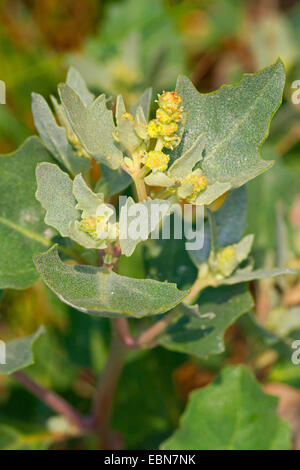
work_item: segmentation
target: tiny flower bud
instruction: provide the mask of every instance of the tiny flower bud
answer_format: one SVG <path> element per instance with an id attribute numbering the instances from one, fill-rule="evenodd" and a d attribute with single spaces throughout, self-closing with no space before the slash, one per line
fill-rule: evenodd
<path id="1" fill-rule="evenodd" d="M 150 138 L 157 138 L 159 134 L 157 125 L 155 120 L 151 120 L 148 124 L 147 127 L 147 131 Z"/>
<path id="2" fill-rule="evenodd" d="M 217 255 L 217 262 L 218 266 L 222 271 L 222 269 L 224 266 L 226 264 L 230 262 L 235 259 L 235 248 L 232 246 L 228 246 L 218 252 Z"/>
<path id="3" fill-rule="evenodd" d="M 165 124 L 169 124 L 171 123 L 173 119 L 172 114 L 171 116 L 164 110 L 160 108 L 158 108 L 156 112 L 156 118 L 160 123 Z"/>
<path id="4" fill-rule="evenodd" d="M 164 147 L 165 147 L 172 150 L 173 149 L 177 146 L 179 145 L 181 138 L 180 140 L 180 136 L 176 135 L 170 136 L 165 136 L 163 137 Z"/>
<path id="5" fill-rule="evenodd" d="M 80 224 L 80 228 L 85 232 L 89 234 L 92 238 L 96 238 L 97 236 L 97 225 L 100 221 L 101 217 L 93 216 L 89 216 L 81 220 Z"/>
<path id="6" fill-rule="evenodd" d="M 170 157 L 162 152 L 153 150 L 153 151 L 148 152 L 144 159 L 144 162 L 147 167 L 157 171 L 163 171 L 167 169 Z"/>
<path id="7" fill-rule="evenodd" d="M 122 118 L 125 118 L 131 120 L 133 123 L 134 121 L 134 117 L 128 112 L 126 112 L 122 114 Z"/>
<path id="8" fill-rule="evenodd" d="M 132 159 L 128 157 L 124 157 L 124 160 L 123 158 L 124 163 L 128 169 L 132 170 L 134 165 L 133 162 L 133 160 Z"/>
<path id="9" fill-rule="evenodd" d="M 196 171 L 187 176 L 182 182 L 182 184 L 192 184 L 193 188 L 193 192 L 189 198 L 193 199 L 197 197 L 199 193 L 205 189 L 207 185 L 207 181 L 204 175 L 202 175 L 201 170 L 196 170 Z"/>
<path id="10" fill-rule="evenodd" d="M 178 111 L 179 108 L 181 103 L 181 97 L 174 91 L 170 92 L 163 92 L 163 94 L 162 95 L 158 95 L 158 103 L 159 107 L 166 111 L 170 115 L 177 111 Z"/>
<path id="11" fill-rule="evenodd" d="M 162 136 L 171 136 L 177 131 L 178 127 L 177 123 L 175 122 L 171 122 L 170 124 L 166 124 L 158 123 L 157 127 L 158 129 L 159 134 Z"/>

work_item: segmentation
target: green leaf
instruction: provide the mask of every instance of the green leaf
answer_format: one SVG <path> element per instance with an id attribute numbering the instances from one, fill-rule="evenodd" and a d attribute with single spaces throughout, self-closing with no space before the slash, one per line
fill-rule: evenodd
<path id="1" fill-rule="evenodd" d="M 55 435 L 51 435 L 51 433 L 43 431 L 33 432 L 29 433 L 18 430 L 8 424 L 0 423 L 0 450 L 46 450 L 55 439 Z"/>
<path id="2" fill-rule="evenodd" d="M 1 243 L 0 258 L 0 288 L 10 288 L 21 289 L 29 287 L 39 278 L 32 261 L 32 256 L 35 252 L 40 251 L 51 246 L 49 230 L 44 223 L 44 212 L 34 195 L 36 190 L 35 169 L 37 164 L 44 161 L 49 162 L 53 161 L 50 154 L 37 138 L 31 137 L 14 153 L 0 156 L 0 239 Z"/>
<path id="3" fill-rule="evenodd" d="M 182 303 L 176 307 L 179 317 L 167 329 L 158 342 L 168 349 L 193 355 L 202 358 L 210 355 L 222 353 L 225 349 L 223 339 L 224 334 L 227 328 L 232 324 L 242 315 L 249 311 L 253 306 L 253 300 L 245 285 L 240 285 L 233 287 L 223 287 L 206 289 L 200 296 L 198 301 L 198 305 L 190 307 Z"/>
<path id="4" fill-rule="evenodd" d="M 36 194 L 36 198 L 42 205 L 46 211 L 45 222 L 56 229 L 64 237 L 69 236 L 69 228 L 70 222 L 73 222 L 79 218 L 79 213 L 76 207 L 76 201 L 73 192 L 73 186 L 72 181 L 68 175 L 60 169 L 57 165 L 48 163 L 41 163 L 36 170 L 36 176 L 38 188 Z"/>
<path id="5" fill-rule="evenodd" d="M 170 167 L 167 174 L 171 177 L 178 177 L 183 178 L 192 172 L 196 164 L 201 161 L 203 157 L 203 153 L 205 146 L 205 137 L 202 132 L 197 138 L 193 144 L 181 157 L 177 158 L 174 162 Z"/>
<path id="6" fill-rule="evenodd" d="M 116 103 L 117 109 L 116 113 L 117 121 L 117 133 L 120 143 L 124 148 L 124 149 L 130 153 L 133 153 L 136 149 L 141 143 L 141 141 L 138 136 L 134 129 L 133 122 L 126 114 L 126 110 L 125 105 L 123 99 L 120 94 L 117 98 L 117 105 Z"/>
<path id="7" fill-rule="evenodd" d="M 170 206 L 169 201 L 157 199 L 153 200 L 150 198 L 143 202 L 135 203 L 133 199 L 130 196 L 126 201 L 125 205 L 121 208 L 120 215 L 120 245 L 122 253 L 127 256 L 131 256 L 137 244 L 148 239 L 150 233 L 154 232 L 158 227 L 163 218 L 168 214 Z M 157 217 L 153 216 L 157 213 Z"/>
<path id="8" fill-rule="evenodd" d="M 122 153 L 117 146 L 114 140 L 113 135 L 115 128 L 112 111 L 107 109 L 105 95 L 101 95 L 88 107 L 85 106 L 76 92 L 66 84 L 61 84 L 59 87 L 60 97 L 68 117 L 73 129 L 88 153 L 94 157 L 98 162 L 103 163 L 114 169 L 119 168 L 122 158 Z"/>
<path id="9" fill-rule="evenodd" d="M 282 268 L 275 268 L 270 270 L 260 269 L 252 271 L 237 270 L 233 276 L 224 279 L 218 282 L 218 284 L 222 284 L 231 285 L 244 282 L 251 282 L 249 281 L 270 277 L 274 277 L 284 275 L 297 273 L 298 272 L 292 269 Z"/>
<path id="10" fill-rule="evenodd" d="M 140 105 L 142 109 L 144 116 L 148 122 L 150 111 L 150 109 L 152 97 L 152 88 L 147 88 L 138 101 L 138 102 L 130 107 L 130 112 L 135 116 Z"/>
<path id="11" fill-rule="evenodd" d="M 95 194 L 87 185 L 81 175 L 77 175 L 73 182 L 73 193 L 78 203 L 75 208 L 82 211 L 82 217 L 86 217 L 91 215 L 95 215 L 97 210 L 98 206 L 104 202 L 103 194 Z"/>
<path id="12" fill-rule="evenodd" d="M 96 249 L 105 248 L 106 244 L 105 240 L 96 240 L 80 229 L 79 215 L 81 210 L 83 218 L 91 215 L 95 215 L 97 207 L 103 203 L 103 198 L 102 194 L 95 194 L 85 183 L 81 175 L 77 175 L 72 183 L 69 176 L 61 170 L 57 165 L 44 163 L 39 165 L 36 170 L 38 189 L 35 196 L 46 210 L 45 222 L 49 225 L 57 229 L 63 237 L 69 237 L 77 243 L 86 248 L 91 249 Z"/>
<path id="13" fill-rule="evenodd" d="M 41 335 L 45 333 L 45 328 L 42 326 L 40 326 L 37 331 L 28 337 L 20 338 L 10 341 L 6 345 L 6 364 L 0 364 L 0 374 L 10 374 L 16 371 L 24 368 L 30 365 L 34 362 L 32 352 L 32 348 L 34 343 Z"/>
<path id="14" fill-rule="evenodd" d="M 289 425 L 276 415 L 277 398 L 264 393 L 252 374 L 245 366 L 228 366 L 217 376 L 213 383 L 201 390 L 196 390 L 191 393 L 187 407 L 181 418 L 180 427 L 169 439 L 162 444 L 161 448 L 167 450 L 286 450 L 291 448 L 291 434 Z"/>
<path id="15" fill-rule="evenodd" d="M 96 187 L 96 190 L 103 193 L 106 199 L 123 191 L 131 184 L 132 180 L 128 173 L 121 169 L 112 170 L 105 165 L 101 165 L 101 178 L 99 182 Z"/>
<path id="16" fill-rule="evenodd" d="M 114 317 L 128 316 L 139 318 L 149 315 L 154 315 L 168 311 L 182 300 L 189 292 L 178 290 L 174 284 L 163 283 L 148 279 L 142 280 L 125 277 L 104 269 L 91 266 L 80 265 L 72 266 L 64 264 L 58 256 L 57 245 L 47 252 L 36 256 L 34 261 L 37 269 L 45 283 L 50 287 L 62 301 L 83 312 L 99 316 Z"/>
<path id="17" fill-rule="evenodd" d="M 188 112 L 181 144 L 175 149 L 175 159 L 180 157 L 194 144 L 200 133 L 204 132 L 206 140 L 205 155 L 201 163 L 201 167 L 208 182 L 207 188 L 198 195 L 197 204 L 209 204 L 230 188 L 241 186 L 271 166 L 273 162 L 261 160 L 258 150 L 267 136 L 271 119 L 281 102 L 285 76 L 283 64 L 279 59 L 275 64 L 255 74 L 246 74 L 238 84 L 229 86 L 223 86 L 215 92 L 206 94 L 200 94 L 186 77 L 179 77 L 177 84 L 176 91 L 181 95 L 184 109 Z"/>
<path id="18" fill-rule="evenodd" d="M 95 98 L 94 94 L 89 91 L 87 87 L 86 83 L 82 76 L 74 67 L 70 67 L 67 74 L 66 84 L 76 92 L 84 104 L 86 106 L 87 106 L 91 105 Z"/>
<path id="19" fill-rule="evenodd" d="M 174 181 L 170 178 L 165 173 L 161 172 L 157 172 L 155 173 L 151 172 L 148 176 L 145 177 L 145 182 L 150 186 L 156 186 L 169 187 L 174 186 Z"/>
<path id="20" fill-rule="evenodd" d="M 87 171 L 90 167 L 90 163 L 88 158 L 78 156 L 73 152 L 71 144 L 67 141 L 66 130 L 64 127 L 58 125 L 45 99 L 40 95 L 32 92 L 32 110 L 35 126 L 46 147 L 57 160 L 64 165 L 65 168 L 73 175 L 78 173 Z"/>
<path id="21" fill-rule="evenodd" d="M 244 186 L 230 192 L 221 206 L 214 214 L 217 231 L 216 236 L 217 246 L 222 247 L 234 244 L 239 243 L 246 226 L 247 205 L 246 188 Z M 198 266 L 208 258 L 210 249 L 210 236 L 209 225 L 207 221 L 205 221 L 204 232 L 204 246 L 199 250 L 192 250 L 188 251 L 189 256 L 196 266 Z"/>

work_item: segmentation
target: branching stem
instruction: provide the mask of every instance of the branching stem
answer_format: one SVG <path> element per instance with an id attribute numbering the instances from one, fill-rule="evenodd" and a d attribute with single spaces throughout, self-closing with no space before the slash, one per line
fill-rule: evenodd
<path id="1" fill-rule="evenodd" d="M 20 383 L 29 391 L 42 401 L 53 410 L 57 413 L 63 416 L 80 432 L 90 429 L 91 424 L 89 419 L 84 417 L 77 412 L 66 400 L 58 395 L 54 392 L 43 387 L 36 383 L 34 380 L 24 373 L 20 371 L 17 371 L 12 374 L 15 379 Z"/>

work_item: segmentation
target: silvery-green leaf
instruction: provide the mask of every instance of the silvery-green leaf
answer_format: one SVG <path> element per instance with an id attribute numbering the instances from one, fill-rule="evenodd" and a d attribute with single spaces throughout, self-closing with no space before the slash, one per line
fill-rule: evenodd
<path id="1" fill-rule="evenodd" d="M 263 269 L 259 269 L 251 271 L 237 270 L 231 277 L 218 281 L 218 284 L 222 284 L 231 285 L 245 282 L 249 282 L 253 280 L 265 278 L 269 277 L 273 277 L 290 274 L 295 274 L 296 272 L 295 270 L 284 268 L 276 268 L 268 270 Z"/>
<path id="2" fill-rule="evenodd" d="M 155 186 L 170 187 L 174 185 L 174 181 L 170 178 L 164 173 L 160 172 L 156 172 L 156 173 L 151 172 L 149 175 L 144 178 L 145 183 L 150 186 Z"/>
<path id="3" fill-rule="evenodd" d="M 32 347 L 34 343 L 41 335 L 45 333 L 45 328 L 41 325 L 36 332 L 29 336 L 12 340 L 7 343 L 5 349 L 5 362 L 3 365 L 0 360 L 0 374 L 10 374 L 18 370 L 25 368 L 33 363 Z"/>
<path id="4" fill-rule="evenodd" d="M 150 109 L 152 97 L 152 88 L 147 88 L 140 98 L 136 104 L 131 106 L 130 109 L 131 114 L 133 114 L 136 118 L 136 113 L 140 105 L 142 107 L 143 113 L 147 121 L 149 119 Z"/>
<path id="5" fill-rule="evenodd" d="M 95 97 L 93 93 L 91 93 L 88 89 L 85 81 L 82 76 L 74 67 L 70 67 L 67 74 L 66 84 L 70 86 L 79 96 L 84 104 L 87 106 L 91 105 Z"/>
<path id="6" fill-rule="evenodd" d="M 117 146 L 113 136 L 115 129 L 113 118 L 112 111 L 107 109 L 105 95 L 101 95 L 87 108 L 77 94 L 67 84 L 60 84 L 59 89 L 62 102 L 73 129 L 83 145 L 86 151 L 101 163 L 101 162 L 114 169 L 119 167 L 122 160 L 122 153 Z"/>
<path id="7" fill-rule="evenodd" d="M 171 177 L 175 177 L 184 178 L 193 171 L 193 169 L 198 162 L 203 159 L 203 151 L 205 147 L 205 137 L 203 133 L 201 133 L 190 148 L 181 156 L 173 162 L 168 171 L 168 175 Z"/>
<path id="8" fill-rule="evenodd" d="M 178 158 L 192 146 L 200 133 L 204 132 L 206 141 L 205 148 L 205 155 L 201 163 L 201 168 L 208 181 L 208 187 L 200 193 L 197 204 L 208 204 L 232 187 L 239 187 L 270 167 L 273 162 L 269 161 L 264 161 L 260 158 L 259 149 L 268 134 L 270 121 L 281 102 L 285 76 L 283 64 L 279 59 L 275 64 L 256 73 L 245 75 L 237 85 L 223 86 L 214 93 L 200 94 L 186 77 L 179 77 L 176 90 L 181 97 L 184 109 L 188 111 L 182 140 L 180 144 L 175 150 L 175 158 Z M 209 189 L 214 184 L 214 191 Z"/>
<path id="9" fill-rule="evenodd" d="M 236 260 L 240 263 L 245 259 L 248 257 L 249 253 L 250 253 L 254 238 L 254 235 L 247 235 L 238 243 L 234 245 L 235 249 L 235 254 Z"/>
<path id="10" fill-rule="evenodd" d="M 168 311 L 176 305 L 187 295 L 188 291 L 181 291 L 177 289 L 176 285 L 147 279 L 137 279 L 125 277 L 103 268 L 97 268 L 92 266 L 80 265 L 71 266 L 63 263 L 59 258 L 57 247 L 55 246 L 44 254 L 36 255 L 34 260 L 38 271 L 44 281 L 62 301 L 83 312 L 98 316 L 119 317 L 125 316 L 139 318 L 150 315 L 154 315 Z"/>
<path id="11" fill-rule="evenodd" d="M 145 140 L 149 138 L 148 136 L 147 127 L 147 121 L 144 115 L 143 109 L 140 105 L 137 109 L 136 114 L 136 120 L 135 125 L 134 127 L 137 134 L 140 138 Z"/>
<path id="12" fill-rule="evenodd" d="M 69 121 L 67 117 L 63 106 L 57 100 L 55 96 L 51 95 L 50 98 L 52 103 L 57 117 L 60 123 L 67 131 L 68 132 L 73 132 Z"/>
<path id="13" fill-rule="evenodd" d="M 230 183 L 228 182 L 213 182 L 212 184 L 208 183 L 208 186 L 204 190 L 200 192 L 195 202 L 195 204 L 201 205 L 203 204 L 208 205 L 210 204 L 227 191 L 229 191 L 232 187 Z"/>
<path id="14" fill-rule="evenodd" d="M 117 132 L 118 139 L 120 143 L 128 152 L 133 153 L 139 145 L 140 145 L 141 141 L 136 132 L 134 128 L 134 123 L 132 118 L 126 112 L 125 104 L 121 95 L 118 95 L 117 99 L 116 108 Z"/>
<path id="15" fill-rule="evenodd" d="M 126 109 L 124 101 L 122 95 L 118 95 L 116 101 L 116 121 L 118 126 L 124 113 L 126 113 Z"/>
<path id="16" fill-rule="evenodd" d="M 130 196 L 122 207 L 120 213 L 120 244 L 122 252 L 127 256 L 131 256 L 137 244 L 142 241 L 148 239 L 150 233 L 153 233 L 159 226 L 163 218 L 168 214 L 170 206 L 169 201 L 157 199 L 153 200 L 149 198 L 145 201 L 137 203 L 136 204 Z"/>
<path id="17" fill-rule="evenodd" d="M 193 193 L 194 188 L 192 184 L 186 183 L 188 184 L 183 184 L 178 188 L 177 193 L 180 198 L 185 199 Z"/>
<path id="18" fill-rule="evenodd" d="M 57 165 L 48 163 L 42 163 L 36 167 L 36 175 L 38 188 L 36 194 L 36 198 L 46 210 L 45 223 L 57 229 L 60 234 L 65 237 L 69 235 L 69 224 L 79 218 L 79 213 L 76 207 L 76 201 L 72 191 L 73 188 L 72 181 L 68 175 L 60 169 Z"/>
<path id="19" fill-rule="evenodd" d="M 82 218 L 95 215 L 97 210 L 98 206 L 104 202 L 103 194 L 95 194 L 87 185 L 81 175 L 77 175 L 73 182 L 73 193 L 77 202 L 76 209 L 83 211 L 82 214 Z"/>
<path id="20" fill-rule="evenodd" d="M 32 92 L 32 110 L 35 126 L 46 147 L 59 162 L 63 164 L 66 169 L 73 175 L 78 173 L 87 171 L 90 166 L 89 158 L 79 157 L 73 152 L 71 144 L 68 142 L 65 128 L 58 125 L 45 99 L 40 95 Z"/>

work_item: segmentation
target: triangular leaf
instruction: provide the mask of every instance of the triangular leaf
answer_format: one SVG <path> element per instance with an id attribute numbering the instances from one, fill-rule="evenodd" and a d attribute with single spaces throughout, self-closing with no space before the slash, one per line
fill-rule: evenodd
<path id="1" fill-rule="evenodd" d="M 182 303 L 176 307 L 179 317 L 175 322 L 171 324 L 160 339 L 159 343 L 168 349 L 179 352 L 193 355 L 201 358 L 220 353 L 224 351 L 224 346 L 223 337 L 226 329 L 242 315 L 250 310 L 253 306 L 253 301 L 245 285 L 241 285 L 233 288 L 229 288 L 221 287 L 216 289 L 210 288 L 204 291 L 201 295 L 198 301 L 198 305 L 191 307 Z"/>
<path id="2" fill-rule="evenodd" d="M 40 95 L 32 92 L 32 110 L 35 126 L 39 134 L 45 145 L 55 158 L 73 175 L 78 173 L 87 171 L 90 166 L 90 162 L 88 158 L 78 156 L 73 152 L 71 144 L 68 142 L 65 128 L 58 125 L 45 99 Z"/>
<path id="3" fill-rule="evenodd" d="M 36 170 L 36 175 L 38 188 L 36 194 L 36 198 L 42 205 L 46 211 L 45 222 L 49 225 L 57 229 L 60 234 L 65 237 L 69 235 L 69 224 L 79 218 L 79 212 L 76 208 L 76 201 L 73 192 L 73 186 L 70 177 L 57 166 L 58 165 L 47 163 L 41 163 Z"/>
<path id="4" fill-rule="evenodd" d="M 281 102 L 285 76 L 283 64 L 279 61 L 257 73 L 245 75 L 237 85 L 223 86 L 215 92 L 206 94 L 199 94 L 187 77 L 179 77 L 176 90 L 181 97 L 184 109 L 188 111 L 183 136 L 181 143 L 175 150 L 175 158 L 179 158 L 184 153 L 194 144 L 200 133 L 204 132 L 206 141 L 205 154 L 201 167 L 208 182 L 207 188 L 199 194 L 196 204 L 208 204 L 232 187 L 239 187 L 271 166 L 272 162 L 262 160 L 258 151 L 268 134 L 270 121 Z M 214 191 L 209 189 L 214 185 Z"/>
<path id="5" fill-rule="evenodd" d="M 120 214 L 120 244 L 122 252 L 127 256 L 131 256 L 137 244 L 148 239 L 149 234 L 155 231 L 164 217 L 168 214 L 170 206 L 169 201 L 157 199 L 153 200 L 149 198 L 145 201 L 137 203 L 136 204 L 130 196 L 121 209 Z"/>
<path id="6" fill-rule="evenodd" d="M 74 67 L 70 67 L 67 74 L 66 84 L 68 85 L 78 94 L 85 106 L 89 106 L 93 102 L 95 97 L 94 94 L 89 91 L 87 87 L 86 83 L 82 76 Z"/>
<path id="7" fill-rule="evenodd" d="M 190 396 L 187 408 L 182 416 L 179 429 L 166 441 L 162 444 L 161 448 L 167 450 L 286 450 L 291 448 L 291 434 L 289 425 L 278 417 L 276 411 L 278 398 L 264 393 L 251 372 L 243 366 L 228 366 L 222 370 L 213 383 L 203 389 L 195 390 Z"/>
<path id="8" fill-rule="evenodd" d="M 85 106 L 76 92 L 66 84 L 60 84 L 59 89 L 61 100 L 74 131 L 79 138 L 86 151 L 98 161 L 105 164 L 111 168 L 119 168 L 122 158 L 122 152 L 118 149 L 113 136 L 115 129 L 113 118 L 112 111 L 107 109 L 105 95 L 101 95 L 88 107 Z"/>

